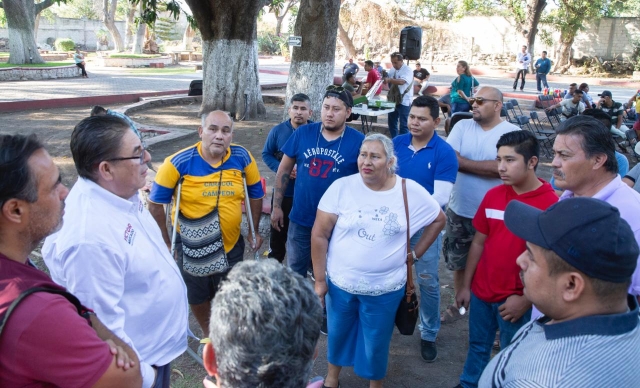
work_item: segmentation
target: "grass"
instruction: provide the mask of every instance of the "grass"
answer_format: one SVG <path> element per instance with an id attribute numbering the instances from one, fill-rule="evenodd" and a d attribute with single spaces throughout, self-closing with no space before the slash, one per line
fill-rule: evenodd
<path id="1" fill-rule="evenodd" d="M 158 58 L 162 56 L 158 54 L 112 54 L 108 56 L 111 58 L 118 58 L 135 59 L 139 59 Z"/>
<path id="2" fill-rule="evenodd" d="M 48 62 L 40 64 L 23 64 L 19 65 L 4 63 L 0 63 L 0 68 L 9 68 L 18 67 L 31 68 L 52 67 L 65 66 L 69 65 L 73 65 L 75 63 L 72 61 L 67 61 L 65 62 Z"/>
<path id="3" fill-rule="evenodd" d="M 145 74 L 158 74 L 167 75 L 186 74 L 190 74 L 195 73 L 195 67 L 189 67 L 191 68 L 183 67 L 170 67 L 166 68 L 142 68 L 128 69 L 124 70 L 125 73 L 130 74 L 136 74 L 140 75 Z"/>

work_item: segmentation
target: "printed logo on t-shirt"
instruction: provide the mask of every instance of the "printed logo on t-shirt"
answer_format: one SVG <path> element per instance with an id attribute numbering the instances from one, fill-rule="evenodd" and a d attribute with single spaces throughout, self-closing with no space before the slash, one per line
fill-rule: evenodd
<path id="1" fill-rule="evenodd" d="M 389 208 L 385 206 L 374 208 L 367 206 L 356 211 L 350 220 L 356 227 L 351 229 L 356 231 L 352 238 L 359 243 L 366 246 L 374 246 L 380 244 L 399 233 L 401 228 L 398 219 L 398 214 L 391 212 Z"/>
<path id="2" fill-rule="evenodd" d="M 309 175 L 313 177 L 328 178 L 330 173 L 340 173 L 339 165 L 346 159 L 339 152 L 339 150 L 333 150 L 322 147 L 316 147 L 312 148 L 308 148 L 303 154 L 306 160 L 302 163 L 303 167 L 308 168 Z"/>
<path id="3" fill-rule="evenodd" d="M 124 239 L 129 245 L 133 245 L 134 240 L 136 235 L 136 233 L 131 224 L 129 223 L 126 228 L 124 232 Z"/>

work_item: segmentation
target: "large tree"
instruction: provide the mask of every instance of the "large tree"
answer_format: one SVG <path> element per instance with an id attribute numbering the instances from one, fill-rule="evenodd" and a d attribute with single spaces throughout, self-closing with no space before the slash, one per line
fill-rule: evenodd
<path id="1" fill-rule="evenodd" d="M 124 46 L 122 37 L 119 31 L 116 26 L 115 21 L 118 0 L 103 0 L 103 21 L 109 32 L 114 42 L 115 50 L 119 52 L 124 51 Z"/>
<path id="2" fill-rule="evenodd" d="M 257 18 L 260 11 L 268 2 L 267 0 L 234 0 L 233 2 L 221 0 L 185 0 L 191 10 L 203 40 L 203 96 L 201 112 L 219 109 L 232 112 L 237 119 L 255 117 L 266 112 L 262 98 L 258 72 L 257 29 Z"/>
<path id="3" fill-rule="evenodd" d="M 336 42 L 340 7 L 340 0 L 305 0 L 301 2 L 294 29 L 294 36 L 302 36 L 302 47 L 293 47 L 292 58 L 286 92 L 286 106 L 295 93 L 305 93 L 310 97 L 315 120 L 320 117 L 320 111 L 323 95 L 327 86 L 333 84 Z"/>
<path id="4" fill-rule="evenodd" d="M 271 0 L 269 6 L 269 11 L 273 13 L 276 18 L 276 35 L 281 37 L 281 30 L 283 21 L 286 15 L 291 8 L 299 3 L 299 0 Z"/>
<path id="5" fill-rule="evenodd" d="M 65 1 L 63 0 L 46 0 L 36 3 L 36 0 L 2 0 L 0 3 L 0 8 L 4 9 L 7 21 L 10 52 L 8 63 L 13 64 L 38 63 L 45 63 L 38 51 L 35 39 L 35 24 L 36 16 L 45 9 L 56 3 Z"/>

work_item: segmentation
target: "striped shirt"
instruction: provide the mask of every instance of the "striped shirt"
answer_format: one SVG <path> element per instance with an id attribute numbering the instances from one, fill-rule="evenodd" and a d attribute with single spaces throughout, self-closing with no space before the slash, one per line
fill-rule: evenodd
<path id="1" fill-rule="evenodd" d="M 479 384 L 479 388 L 494 387 L 636 387 L 640 384 L 640 331 L 638 305 L 635 299 L 631 295 L 628 299 L 630 311 L 621 314 L 588 316 L 560 323 L 546 324 L 550 319 L 544 316 L 523 326 L 514 337 L 510 345 L 493 358 L 483 373 Z"/>

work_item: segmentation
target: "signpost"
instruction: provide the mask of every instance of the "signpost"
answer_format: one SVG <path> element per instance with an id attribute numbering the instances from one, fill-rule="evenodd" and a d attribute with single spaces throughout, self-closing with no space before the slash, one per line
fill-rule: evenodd
<path id="1" fill-rule="evenodd" d="M 290 46 L 297 47 L 301 47 L 302 39 L 302 37 L 300 36 L 290 36 L 288 39 L 288 45 Z"/>

